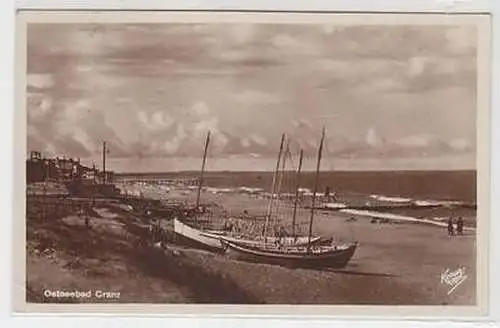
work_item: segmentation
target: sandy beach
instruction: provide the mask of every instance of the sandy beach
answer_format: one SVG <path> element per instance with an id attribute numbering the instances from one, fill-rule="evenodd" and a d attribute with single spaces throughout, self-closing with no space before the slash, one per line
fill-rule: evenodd
<path id="1" fill-rule="evenodd" d="M 148 221 L 119 204 L 101 204 L 92 209 L 91 228 L 86 228 L 82 218 L 71 212 L 60 213 L 44 220 L 31 218 L 28 210 L 27 277 L 27 301 L 38 302 L 55 301 L 40 296 L 43 290 L 52 288 L 105 289 L 120 291 L 120 299 L 99 299 L 105 302 L 211 303 L 323 304 L 474 305 L 476 296 L 475 291 L 475 233 L 471 232 L 461 236 L 449 237 L 445 228 L 422 224 L 393 222 L 373 224 L 370 218 L 325 211 L 316 211 L 313 233 L 333 237 L 337 241 L 359 241 L 360 245 L 347 267 L 341 270 L 325 271 L 294 269 L 235 261 L 223 255 L 219 255 L 169 244 L 166 252 L 141 246 L 147 235 Z M 252 195 L 233 193 L 212 193 L 202 192 L 201 203 L 221 205 L 228 216 L 241 216 L 246 210 L 249 216 L 264 215 L 269 201 Z M 441 274 L 447 270 L 454 271 L 463 267 L 468 278 L 448 296 L 449 286 L 441 282 Z M 195 192 L 170 191 L 168 200 L 194 202 Z M 279 216 L 283 226 L 291 223 L 292 204 L 279 204 Z M 296 218 L 302 232 L 306 232 L 311 211 L 301 208 Z M 166 229 L 171 225 L 169 218 L 159 218 Z"/>
<path id="2" fill-rule="evenodd" d="M 313 230 L 316 235 L 333 236 L 335 241 L 359 241 L 360 245 L 353 258 L 345 269 L 331 276 L 318 276 L 310 271 L 312 280 L 319 283 L 315 296 L 306 301 L 307 297 L 298 298 L 305 302 L 334 303 L 343 301 L 335 300 L 335 293 L 329 296 L 328 290 L 335 291 L 342 286 L 335 286 L 334 290 L 330 290 L 337 276 L 343 276 L 338 283 L 345 279 L 356 286 L 369 279 L 375 280 L 365 287 L 367 294 L 373 292 L 380 293 L 381 300 L 387 291 L 378 290 L 377 284 L 382 289 L 400 288 L 412 293 L 412 302 L 418 302 L 418 297 L 432 299 L 435 304 L 475 304 L 475 269 L 476 265 L 475 250 L 475 232 L 460 236 L 449 237 L 445 228 L 422 224 L 402 223 L 371 223 L 371 218 L 343 214 L 336 212 L 318 211 L 315 215 Z M 211 195 L 205 194 L 205 199 L 210 202 L 215 201 L 222 202 L 230 215 L 239 216 L 246 209 L 250 215 L 262 215 L 269 201 L 246 195 L 225 194 Z M 468 280 L 450 295 L 446 295 L 449 288 L 441 283 L 441 273 L 448 269 L 453 271 L 461 267 L 467 268 Z M 297 213 L 297 220 L 303 233 L 307 233 L 310 210 L 300 208 Z M 290 224 L 292 215 L 292 205 L 280 205 L 279 217 L 285 225 Z M 292 281 L 290 286 L 283 285 L 284 290 L 300 288 Z M 353 303 L 361 302 L 363 291 L 353 292 L 361 297 Z M 281 301 L 274 298 L 272 302 L 285 302 L 293 298 L 285 298 Z M 393 304 L 406 304 L 401 299 Z M 375 299 L 369 302 L 379 303 Z M 347 220 L 354 217 L 356 221 Z M 352 292 L 351 285 L 347 291 Z"/>

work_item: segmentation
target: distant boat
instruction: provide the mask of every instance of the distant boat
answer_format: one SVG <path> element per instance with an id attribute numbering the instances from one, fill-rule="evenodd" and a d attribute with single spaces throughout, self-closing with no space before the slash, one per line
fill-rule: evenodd
<path id="1" fill-rule="evenodd" d="M 216 252 L 222 252 L 226 249 L 222 241 L 234 242 L 247 246 L 271 246 L 278 243 L 285 245 L 294 245 L 298 246 L 310 243 L 314 244 L 325 241 L 319 236 L 314 238 L 293 236 L 287 237 L 269 237 L 257 236 L 253 238 L 231 236 L 227 231 L 219 230 L 210 230 L 210 231 L 198 229 L 174 217 L 174 231 L 177 237 L 184 243 L 194 247 Z M 196 200 L 195 211 L 199 210 L 199 203 L 203 180 L 204 171 L 208 146 L 210 141 L 210 132 L 208 132 L 206 140 L 199 183 Z M 284 135 L 283 135 L 281 148 L 282 147 Z M 266 220 L 266 227 L 268 223 Z"/>
<path id="2" fill-rule="evenodd" d="M 250 246 L 239 243 L 222 240 L 228 254 L 233 254 L 240 259 L 272 264 L 287 266 L 317 268 L 342 268 L 346 266 L 354 254 L 358 246 L 358 242 L 346 243 L 338 245 L 334 245 L 324 246 L 311 244 L 312 236 L 312 230 L 315 207 L 315 202 L 321 158 L 325 134 L 325 129 L 323 128 L 318 154 L 315 183 L 311 209 L 311 215 L 309 225 L 309 232 L 308 236 L 309 242 L 306 247 L 290 246 Z"/>

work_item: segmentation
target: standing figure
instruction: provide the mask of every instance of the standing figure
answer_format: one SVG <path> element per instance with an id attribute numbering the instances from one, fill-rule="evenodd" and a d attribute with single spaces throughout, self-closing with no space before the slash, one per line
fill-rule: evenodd
<path id="1" fill-rule="evenodd" d="M 234 227 L 233 220 L 230 218 L 225 221 L 223 230 L 229 232 L 233 232 Z"/>
<path id="2" fill-rule="evenodd" d="M 85 224 L 86 228 L 90 228 L 90 223 L 89 210 L 85 210 L 87 211 L 84 211 L 84 216 Z"/>
<path id="3" fill-rule="evenodd" d="M 154 243 L 155 229 L 154 223 L 151 219 L 151 221 L 149 221 L 148 230 L 149 239 L 153 240 Z"/>
<path id="4" fill-rule="evenodd" d="M 447 224 L 448 230 L 448 235 L 453 236 L 454 234 L 453 218 L 452 220 L 451 216 L 448 220 L 448 226 Z"/>
<path id="5" fill-rule="evenodd" d="M 462 217 L 459 217 L 457 221 L 457 233 L 458 235 L 462 235 L 463 234 L 463 230 L 464 222 Z"/>
<path id="6" fill-rule="evenodd" d="M 279 237 L 281 238 L 285 238 L 289 236 L 287 231 L 285 230 L 284 226 L 280 226 L 279 229 Z"/>

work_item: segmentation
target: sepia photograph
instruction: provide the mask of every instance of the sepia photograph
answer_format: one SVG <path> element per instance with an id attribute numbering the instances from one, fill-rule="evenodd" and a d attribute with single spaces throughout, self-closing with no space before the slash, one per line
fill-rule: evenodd
<path id="1" fill-rule="evenodd" d="M 18 14 L 18 105 L 17 196 L 16 236 L 18 301 L 25 306 L 73 304 L 88 305 L 114 304 L 196 305 L 421 306 L 474 308 L 485 306 L 487 280 L 488 204 L 488 17 L 388 15 L 206 13 L 134 14 L 117 12 L 105 14 Z"/>

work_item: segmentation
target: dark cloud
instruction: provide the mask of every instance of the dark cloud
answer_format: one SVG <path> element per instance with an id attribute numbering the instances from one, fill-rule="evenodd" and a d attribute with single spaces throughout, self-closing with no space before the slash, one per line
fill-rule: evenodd
<path id="1" fill-rule="evenodd" d="M 315 157 L 321 126 L 326 124 L 328 132 L 327 153 L 332 156 L 388 158 L 406 156 L 431 156 L 472 152 L 475 139 L 476 30 L 471 26 L 335 26 L 271 24 L 101 24 L 34 24 L 28 28 L 28 122 L 36 132 L 28 135 L 28 146 L 83 156 L 99 156 L 101 141 L 107 140 L 111 148 L 110 156 L 120 158 L 199 157 L 206 133 L 210 129 L 213 134 L 212 156 L 251 156 L 270 158 L 276 154 L 281 133 L 286 132 L 292 140 L 292 150 L 304 149 L 308 157 Z M 376 147 L 365 140 L 372 129 L 383 132 L 385 144 Z"/>

